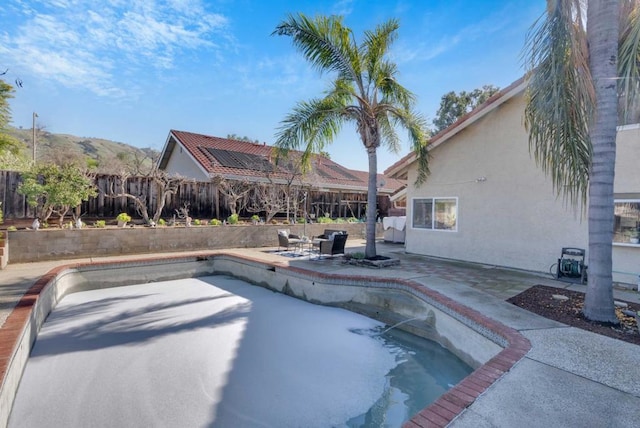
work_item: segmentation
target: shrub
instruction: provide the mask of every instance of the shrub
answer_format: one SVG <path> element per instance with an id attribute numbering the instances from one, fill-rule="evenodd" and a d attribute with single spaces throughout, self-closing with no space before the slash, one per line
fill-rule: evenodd
<path id="1" fill-rule="evenodd" d="M 363 252 L 353 252 L 351 253 L 346 253 L 344 256 L 347 260 L 352 259 L 361 260 L 365 259 L 365 253 Z"/>
<path id="2" fill-rule="evenodd" d="M 348 222 L 343 218 L 338 218 L 335 220 L 335 224 L 336 223 L 342 224 Z"/>
<path id="3" fill-rule="evenodd" d="M 227 218 L 227 222 L 230 224 L 237 224 L 239 220 L 239 218 L 238 214 L 232 214 Z"/>
<path id="4" fill-rule="evenodd" d="M 123 212 L 118 215 L 116 219 L 119 221 L 126 222 L 128 222 L 132 220 L 131 216 L 130 216 L 126 213 Z"/>
<path id="5" fill-rule="evenodd" d="M 94 225 L 95 225 L 96 228 L 105 228 L 106 226 L 106 221 L 104 220 L 97 220 Z"/>
<path id="6" fill-rule="evenodd" d="M 299 219 L 298 217 L 296 222 L 299 224 L 303 224 L 305 223 L 305 219 L 300 217 Z"/>
<path id="7" fill-rule="evenodd" d="M 350 223 L 357 223 L 360 221 L 355 217 L 351 217 L 347 219 L 347 222 Z"/>
<path id="8" fill-rule="evenodd" d="M 323 216 L 325 217 L 319 217 L 318 219 L 318 223 L 322 224 L 326 224 L 333 223 L 333 220 L 329 217 Z"/>
<path id="9" fill-rule="evenodd" d="M 201 220 L 197 219 L 195 219 L 194 221 L 193 219 L 193 224 L 196 226 L 200 226 L 202 224 Z"/>
<path id="10" fill-rule="evenodd" d="M 278 224 L 278 221 L 276 219 L 272 219 L 270 222 L 275 225 L 276 224 Z"/>
<path id="11" fill-rule="evenodd" d="M 223 223 L 219 220 L 214 218 L 210 220 L 209 224 L 213 226 L 219 226 Z"/>
<path id="12" fill-rule="evenodd" d="M 166 221 L 164 219 L 160 218 L 158 221 L 158 225 L 161 226 L 166 226 Z"/>
<path id="13" fill-rule="evenodd" d="M 254 222 L 258 222 L 260 221 L 260 217 L 256 214 L 255 214 L 251 216 L 251 220 Z"/>
<path id="14" fill-rule="evenodd" d="M 0 203 L 0 224 L 4 223 L 3 222 L 3 212 L 1 207 L 2 205 L 1 201 Z"/>
<path id="15" fill-rule="evenodd" d="M 9 231 L 15 231 L 18 229 L 14 226 L 10 226 L 6 229 Z"/>
<path id="16" fill-rule="evenodd" d="M 288 220 L 283 220 L 282 223 L 284 225 L 289 225 L 290 223 L 291 222 L 287 219 Z"/>

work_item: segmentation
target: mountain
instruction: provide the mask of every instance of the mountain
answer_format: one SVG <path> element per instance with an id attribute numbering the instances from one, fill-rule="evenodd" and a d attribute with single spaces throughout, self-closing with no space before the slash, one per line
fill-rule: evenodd
<path id="1" fill-rule="evenodd" d="M 36 129 L 36 158 L 40 161 L 54 161 L 63 158 L 87 157 L 94 160 L 103 165 L 109 163 L 112 159 L 123 158 L 146 158 L 156 159 L 159 153 L 151 148 L 138 148 L 124 143 L 93 137 L 82 137 L 66 134 L 58 134 Z M 32 158 L 33 148 L 33 140 L 32 129 L 21 129 L 8 126 L 7 133 L 26 145 L 23 153 L 28 159 Z"/>

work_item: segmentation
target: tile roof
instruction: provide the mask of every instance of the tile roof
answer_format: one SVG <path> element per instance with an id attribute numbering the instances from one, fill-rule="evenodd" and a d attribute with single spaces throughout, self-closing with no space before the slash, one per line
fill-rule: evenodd
<path id="1" fill-rule="evenodd" d="M 191 155 L 211 177 L 220 175 L 229 178 L 243 177 L 255 181 L 266 178 L 264 164 L 259 160 L 267 160 L 273 164 L 276 158 L 275 148 L 264 143 L 257 143 L 205 135 L 171 129 L 168 142 L 173 138 L 187 150 Z M 310 183 L 315 187 L 361 191 L 366 191 L 368 182 L 368 172 L 349 169 L 327 158 L 320 156 L 314 156 L 311 169 L 302 180 L 306 183 Z M 383 193 L 392 193 L 406 184 L 404 181 L 386 177 L 378 173 L 379 190 Z M 273 171 L 270 176 L 275 179 L 285 180 L 290 179 L 291 175 L 283 166 Z M 168 143 L 160 163 L 161 168 L 165 167 L 174 145 Z M 290 152 L 289 159 L 301 156 L 301 152 Z"/>

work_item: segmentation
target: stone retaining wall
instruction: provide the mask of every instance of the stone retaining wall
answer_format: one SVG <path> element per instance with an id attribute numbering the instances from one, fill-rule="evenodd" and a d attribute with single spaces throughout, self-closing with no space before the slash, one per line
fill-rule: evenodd
<path id="1" fill-rule="evenodd" d="M 10 263 L 19 263 L 63 259 L 120 255 L 232 248 L 271 247 L 278 245 L 277 229 L 289 229 L 294 233 L 311 237 L 322 234 L 325 228 L 347 230 L 350 239 L 364 239 L 365 223 L 344 224 L 315 224 L 301 225 L 248 225 L 226 226 L 161 227 L 153 228 L 144 227 L 99 229 L 95 228 L 79 229 L 67 229 L 21 230 L 8 232 L 11 239 L 11 252 Z M 377 237 L 382 235 L 381 225 L 377 225 Z"/>

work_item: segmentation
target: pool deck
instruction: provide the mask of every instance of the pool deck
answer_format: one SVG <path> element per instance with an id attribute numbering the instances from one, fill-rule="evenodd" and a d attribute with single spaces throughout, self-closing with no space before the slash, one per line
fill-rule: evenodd
<path id="1" fill-rule="evenodd" d="M 562 426 L 601 427 L 607 426 L 630 427 L 640 426 L 640 346 L 634 345 L 567 326 L 533 314 L 505 302 L 509 298 L 536 284 L 540 284 L 584 291 L 584 286 L 559 282 L 548 276 L 490 266 L 450 261 L 408 254 L 400 244 L 377 243 L 378 253 L 400 259 L 400 266 L 377 269 L 347 265 L 336 259 L 310 260 L 306 258 L 288 258 L 267 252 L 268 248 L 225 250 L 225 252 L 326 273 L 406 279 L 422 284 L 519 332 L 531 342 L 531 350 L 448 425 L 455 427 L 508 427 L 515 426 L 538 427 Z M 10 264 L 0 272 L 0 327 L 4 322 L 26 290 L 48 271 L 61 265 L 106 261 L 153 258 L 172 254 L 147 254 L 130 256 L 91 258 L 20 264 Z M 640 292 L 615 289 L 614 294 L 616 299 L 640 303 Z M 347 244 L 350 252 L 364 247 L 364 241 L 354 239 Z M 174 253 L 182 256 L 190 253 Z M 8 346 L 0 342 L 0 348 Z"/>

